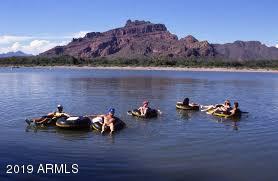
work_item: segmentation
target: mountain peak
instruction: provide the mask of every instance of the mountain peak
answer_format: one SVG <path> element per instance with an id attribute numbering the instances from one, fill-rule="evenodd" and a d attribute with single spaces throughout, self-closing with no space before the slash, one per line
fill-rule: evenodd
<path id="1" fill-rule="evenodd" d="M 137 26 L 142 25 L 153 24 L 149 21 L 147 21 L 141 20 L 143 21 L 137 20 L 133 21 L 129 19 L 129 20 L 126 21 L 125 27 L 133 26 Z"/>
<path id="2" fill-rule="evenodd" d="M 181 39 L 181 41 L 185 41 L 187 43 L 194 43 L 199 41 L 194 37 L 195 36 L 189 35 Z"/>
<path id="3" fill-rule="evenodd" d="M 125 29 L 129 32 L 132 32 L 137 31 L 143 33 L 147 33 L 159 31 L 167 31 L 167 29 L 165 25 L 163 24 L 155 24 L 150 22 L 150 21 L 137 20 L 131 21 L 133 20 L 127 20 L 125 26 L 122 28 Z"/>
<path id="4" fill-rule="evenodd" d="M 17 51 L 13 52 L 9 52 L 0 54 L 0 58 L 14 57 L 27 56 L 33 56 L 31 54 L 27 54 L 21 51 Z"/>

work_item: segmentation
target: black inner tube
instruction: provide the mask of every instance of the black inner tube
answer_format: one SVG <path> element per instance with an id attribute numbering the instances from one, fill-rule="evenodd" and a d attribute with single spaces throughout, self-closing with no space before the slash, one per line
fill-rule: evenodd
<path id="1" fill-rule="evenodd" d="M 83 117 L 81 116 L 76 119 L 70 120 L 64 117 L 63 118 L 59 118 L 56 123 L 57 126 L 63 128 L 76 128 L 74 129 L 83 128 L 90 128 L 91 123 L 91 119 L 87 117 Z"/>
<path id="2" fill-rule="evenodd" d="M 142 113 L 137 109 L 135 109 L 132 111 L 132 115 L 135 116 L 145 118 L 153 118 L 158 116 L 158 111 L 154 109 L 149 108 L 144 116 L 140 114 Z"/>

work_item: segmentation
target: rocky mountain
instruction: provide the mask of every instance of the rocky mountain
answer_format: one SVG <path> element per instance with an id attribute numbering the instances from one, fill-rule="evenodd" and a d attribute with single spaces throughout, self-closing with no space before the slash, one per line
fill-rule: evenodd
<path id="1" fill-rule="evenodd" d="M 187 58 L 191 57 L 220 58 L 236 60 L 274 59 L 278 59 L 278 48 L 265 46 L 259 42 L 250 41 L 250 42 L 237 41 L 233 43 L 225 44 L 211 44 L 207 41 L 200 41 L 190 35 L 180 39 L 175 35 L 170 33 L 164 24 L 154 24 L 148 21 L 128 20 L 124 27 L 114 29 L 104 32 L 95 32 L 87 33 L 85 37 L 74 39 L 68 44 L 64 46 L 58 46 L 43 53 L 39 56 L 52 56 L 67 55 L 79 58 L 87 59 L 101 57 L 113 58 L 118 57 L 126 58 L 151 57 Z"/>
<path id="2" fill-rule="evenodd" d="M 213 46 L 216 52 L 217 52 L 217 56 L 227 59 L 236 60 L 278 60 L 278 48 L 274 47 L 268 47 L 260 42 L 258 41 L 235 41 L 234 43 L 220 44 L 214 44 Z"/>
<path id="3" fill-rule="evenodd" d="M 24 53 L 25 52 L 19 51 L 15 51 L 17 52 L 11 52 L 0 54 L 0 58 L 16 57 L 25 56 L 32 56 L 32 55 Z"/>

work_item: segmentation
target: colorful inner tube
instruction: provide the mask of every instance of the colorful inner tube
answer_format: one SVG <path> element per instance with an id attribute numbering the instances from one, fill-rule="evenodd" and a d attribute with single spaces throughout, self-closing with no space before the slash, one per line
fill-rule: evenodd
<path id="1" fill-rule="evenodd" d="M 126 125 L 122 120 L 116 117 L 115 116 L 115 120 L 114 131 L 118 131 L 124 128 Z M 102 128 L 102 124 L 99 122 L 94 122 L 96 123 L 92 123 L 91 126 L 93 129 L 98 131 L 101 132 Z M 110 132 L 110 128 L 108 127 L 106 127 L 105 131 Z"/>
<path id="2" fill-rule="evenodd" d="M 135 109 L 131 111 L 131 115 L 134 116 L 142 118 L 154 118 L 158 116 L 158 111 L 155 109 L 149 109 L 146 114 L 147 115 L 141 115 L 140 111 L 136 109 Z"/>
<path id="3" fill-rule="evenodd" d="M 189 106 L 191 105 L 187 106 L 186 106 L 181 103 L 177 103 L 176 106 L 177 109 L 188 110 L 194 110 L 198 111 L 200 107 L 198 106 L 200 105 Z"/>
<path id="4" fill-rule="evenodd" d="M 87 117 L 83 117 L 82 116 L 78 117 L 63 118 L 59 118 L 56 122 L 56 126 L 61 128 L 68 129 L 84 129 L 88 128 L 89 129 L 91 125 L 91 119 Z"/>
<path id="5" fill-rule="evenodd" d="M 211 110 L 207 111 L 207 114 L 211 114 L 211 115 L 223 118 L 240 118 L 241 117 L 241 113 L 237 114 L 233 116 L 231 116 L 227 114 L 216 112 L 213 111 L 215 110 Z"/>

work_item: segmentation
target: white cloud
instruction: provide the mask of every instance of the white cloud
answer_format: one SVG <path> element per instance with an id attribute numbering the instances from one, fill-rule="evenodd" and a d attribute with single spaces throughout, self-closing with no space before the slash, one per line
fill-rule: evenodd
<path id="1" fill-rule="evenodd" d="M 276 48 L 278 48 L 278 44 L 277 43 Z"/>
<path id="2" fill-rule="evenodd" d="M 70 42 L 73 38 L 77 38 L 84 37 L 88 31 L 78 31 L 80 32 L 72 33 L 67 35 L 61 36 L 48 36 L 50 35 L 44 36 L 46 35 L 40 36 L 24 36 L 4 35 L 0 36 L 0 53 L 5 53 L 13 51 L 23 51 L 23 52 L 31 54 L 36 55 L 52 48 L 56 46 L 60 46 L 65 45 Z"/>
<path id="3" fill-rule="evenodd" d="M 26 44 L 21 44 L 20 42 L 16 42 L 11 45 L 12 46 L 4 47 L 0 47 L 0 51 L 1 53 L 5 53 L 13 51 L 22 51 L 25 53 L 36 55 L 40 53 L 50 49 L 56 46 L 60 45 L 64 45 L 68 43 L 67 41 L 57 42 L 53 42 L 46 40 L 34 40 Z"/>
<path id="4" fill-rule="evenodd" d="M 52 48 L 57 45 L 56 44 L 51 42 L 47 40 L 34 40 L 29 43 L 29 44 L 21 46 L 22 47 L 19 47 L 22 51 L 28 53 L 39 54 L 39 53 L 47 50 Z"/>
<path id="5" fill-rule="evenodd" d="M 15 51 L 19 49 L 21 46 L 19 42 L 15 42 L 12 46 L 11 49 Z"/>
<path id="6" fill-rule="evenodd" d="M 64 45 L 68 42 L 67 41 L 57 42 L 53 42 L 46 40 L 35 40 L 31 41 L 28 45 L 26 45 L 19 47 L 23 52 L 30 53 L 36 55 L 40 53 L 48 50 L 54 47 L 59 45 L 62 46 L 60 45 Z"/>
<path id="7" fill-rule="evenodd" d="M 1 36 L 0 37 L 0 44 L 8 44 L 20 41 L 23 41 L 32 39 L 32 37 L 28 36 L 21 36 L 7 35 L 3 35 Z"/>

